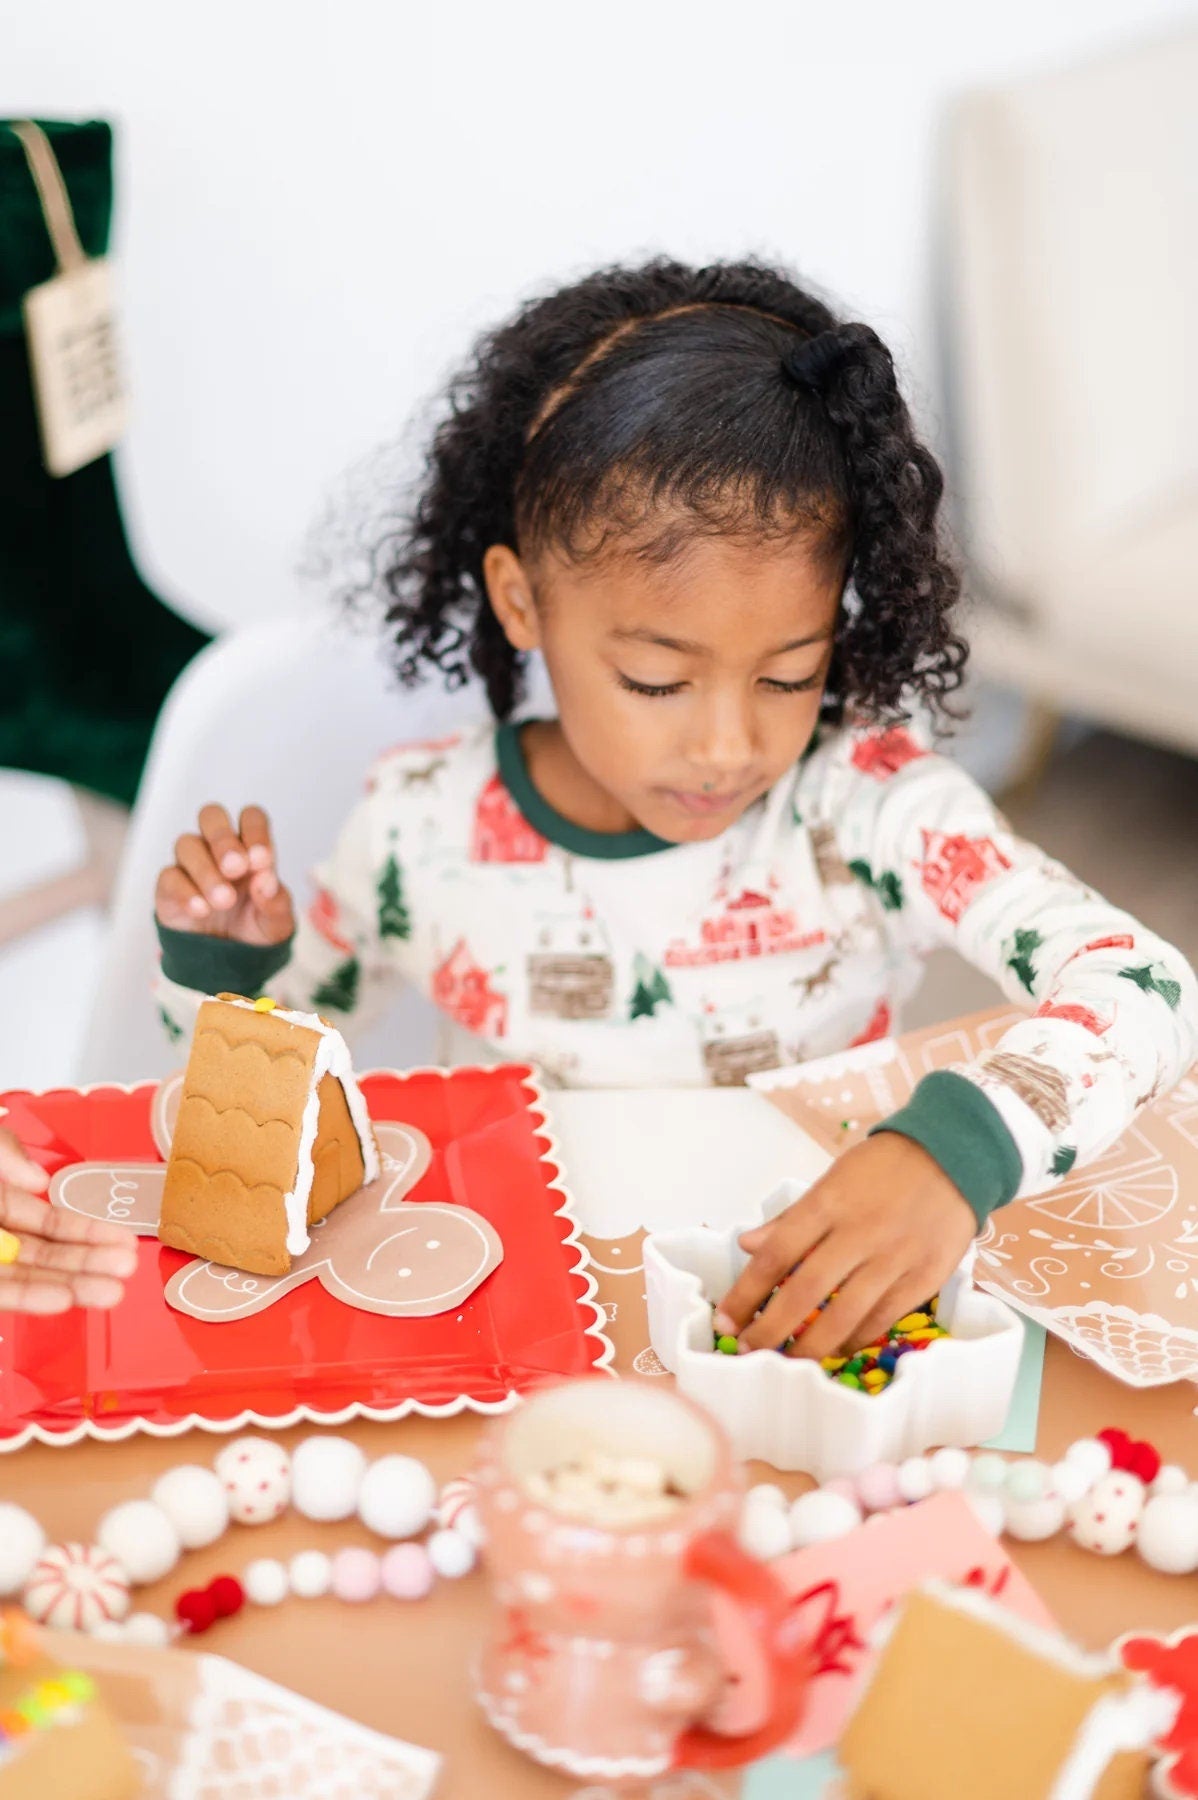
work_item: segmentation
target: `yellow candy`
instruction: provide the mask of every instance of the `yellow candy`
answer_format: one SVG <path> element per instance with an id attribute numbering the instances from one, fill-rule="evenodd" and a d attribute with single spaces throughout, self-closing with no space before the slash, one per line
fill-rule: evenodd
<path id="1" fill-rule="evenodd" d="M 830 1356 L 821 1359 L 821 1366 L 824 1370 L 832 1372 L 838 1371 L 845 1366 L 848 1359 L 843 1357 Z"/>
<path id="2" fill-rule="evenodd" d="M 19 1256 L 21 1246 L 19 1238 L 6 1230 L 0 1229 L 0 1265 L 10 1265 L 16 1262 Z"/>
<path id="3" fill-rule="evenodd" d="M 61 1708 L 73 1704 L 73 1697 L 69 1688 L 62 1680 L 49 1679 L 38 1685 L 36 1696 L 40 1704 L 50 1709 Z"/>
<path id="4" fill-rule="evenodd" d="M 927 1327 L 930 1323 L 929 1315 L 922 1312 L 915 1312 L 906 1315 L 898 1321 L 894 1329 L 903 1334 L 911 1334 Z"/>
<path id="5" fill-rule="evenodd" d="M 253 1010 L 264 1013 L 270 1012 L 276 1009 L 277 1003 L 274 999 L 266 996 L 259 996 L 253 1003 Z"/>
<path id="6" fill-rule="evenodd" d="M 887 1371 L 879 1368 L 865 1372 L 861 1377 L 862 1384 L 871 1391 L 875 1391 L 887 1385 L 890 1378 Z"/>
<path id="7" fill-rule="evenodd" d="M 949 1335 L 944 1329 L 936 1326 L 931 1326 L 906 1333 L 909 1342 L 932 1341 Z"/>

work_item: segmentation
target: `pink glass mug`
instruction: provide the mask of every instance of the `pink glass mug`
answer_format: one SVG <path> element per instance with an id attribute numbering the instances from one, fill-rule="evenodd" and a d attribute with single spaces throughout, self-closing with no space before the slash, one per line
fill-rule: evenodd
<path id="1" fill-rule="evenodd" d="M 636 1783 L 676 1769 L 731 1767 L 756 1759 L 788 1739 L 798 1722 L 807 1693 L 810 1653 L 788 1627 L 789 1601 L 773 1574 L 742 1551 L 732 1536 L 741 1502 L 738 1473 L 723 1433 L 701 1410 L 656 1383 L 594 1378 L 543 1390 L 491 1430 L 478 1467 L 479 1504 L 497 1613 L 475 1677 L 477 1696 L 493 1727 L 533 1759 L 581 1779 Z M 670 1518 L 626 1526 L 592 1523 L 555 1511 L 527 1492 L 528 1479 L 595 1454 L 655 1460 L 684 1496 Z"/>

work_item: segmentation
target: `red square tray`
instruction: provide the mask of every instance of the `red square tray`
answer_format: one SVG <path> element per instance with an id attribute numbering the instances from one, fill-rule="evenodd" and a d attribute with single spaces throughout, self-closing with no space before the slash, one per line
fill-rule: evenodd
<path id="1" fill-rule="evenodd" d="M 409 1199 L 465 1204 L 491 1221 L 506 1248 L 503 1263 L 461 1307 L 432 1318 L 388 1318 L 352 1309 L 309 1281 L 253 1318 L 205 1324 L 167 1307 L 164 1285 L 188 1258 L 150 1238 L 138 1239 L 138 1266 L 122 1303 L 110 1312 L 74 1312 L 45 1319 L 0 1312 L 0 1450 L 35 1440 L 53 1444 L 145 1432 L 170 1436 L 196 1426 L 218 1431 L 309 1422 L 336 1425 L 356 1416 L 389 1421 L 414 1411 L 432 1415 L 503 1411 L 526 1389 L 608 1365 L 612 1356 L 535 1081 L 527 1067 L 366 1074 L 360 1082 L 373 1118 L 415 1124 L 432 1144 L 432 1162 Z M 153 1083 L 131 1089 L 105 1088 L 0 1095 L 17 1132 L 38 1141 L 38 1160 L 52 1172 L 75 1161 L 159 1162 L 149 1124 Z"/>

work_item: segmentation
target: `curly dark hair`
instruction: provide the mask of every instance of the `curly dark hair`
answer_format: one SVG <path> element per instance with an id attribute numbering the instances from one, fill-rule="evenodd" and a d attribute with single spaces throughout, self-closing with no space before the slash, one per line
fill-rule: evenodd
<path id="1" fill-rule="evenodd" d="M 509 718 L 521 694 L 521 659 L 508 644 L 486 598 L 482 561 L 489 545 L 505 543 L 527 556 L 547 547 L 581 561 L 618 539 L 639 554 L 663 560 L 682 534 L 729 532 L 766 538 L 801 530 L 823 532 L 851 582 L 840 616 L 823 716 L 892 716 L 914 695 L 944 715 L 968 654 L 950 621 L 961 583 L 937 527 L 944 478 L 914 431 L 889 352 L 869 326 L 839 322 L 828 306 L 781 270 L 753 260 L 694 267 L 660 257 L 638 268 L 610 267 L 524 305 L 508 322 L 485 335 L 448 388 L 449 415 L 435 432 L 414 510 L 403 534 L 387 543 L 379 576 L 403 681 L 413 685 L 435 668 L 452 688 L 478 674 L 497 718 Z M 665 514 L 674 527 L 638 542 L 635 535 Z"/>

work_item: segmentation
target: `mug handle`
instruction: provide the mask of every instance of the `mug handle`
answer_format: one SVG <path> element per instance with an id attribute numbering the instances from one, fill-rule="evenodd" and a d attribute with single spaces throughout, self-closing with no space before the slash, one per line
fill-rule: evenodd
<path id="1" fill-rule="evenodd" d="M 790 1611 L 789 1595 L 764 1565 L 750 1557 L 728 1533 L 710 1531 L 691 1540 L 683 1560 L 683 1573 L 689 1578 L 720 1590 L 744 1611 L 766 1658 L 769 1688 L 769 1706 L 766 1721 L 752 1733 L 733 1737 L 698 1724 L 682 1732 L 674 1745 L 674 1768 L 715 1769 L 735 1767 L 759 1759 L 784 1743 L 796 1729 L 805 1705 L 812 1666 L 811 1649 L 807 1642 L 790 1643 L 783 1628 Z"/>

